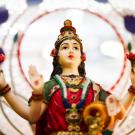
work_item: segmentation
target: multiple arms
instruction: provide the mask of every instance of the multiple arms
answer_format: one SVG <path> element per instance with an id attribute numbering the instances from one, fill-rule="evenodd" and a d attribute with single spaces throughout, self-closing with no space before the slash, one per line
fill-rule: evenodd
<path id="1" fill-rule="evenodd" d="M 17 97 L 16 96 L 12 91 L 10 91 L 5 94 L 4 95 L 4 96 L 7 101 L 11 106 L 15 112 L 16 112 L 22 117 L 27 120 L 31 122 L 36 122 L 40 117 L 46 109 L 47 107 L 47 105 L 43 103 L 43 101 L 42 99 L 34 100 L 31 101 L 30 106 L 29 106 L 25 104 Z M 129 105 L 130 105 L 134 98 L 134 94 L 131 92 L 130 91 L 127 99 L 125 102 L 124 107 L 111 95 L 107 97 L 105 101 L 107 108 L 107 109 L 109 116 L 117 116 L 114 118 L 118 119 L 122 119 L 125 113 L 125 109 L 127 109 Z M 39 74 L 34 66 L 30 66 L 29 71 L 29 76 L 30 80 L 33 90 L 33 95 L 36 94 L 34 95 L 38 94 L 37 95 L 41 94 L 44 86 L 44 82 L 43 77 Z M 0 72 L 0 93 L 7 84 L 5 80 L 4 76 L 2 72 Z M 133 72 L 131 72 L 131 79 L 133 86 L 134 89 L 135 87 L 135 73 Z M 113 127 L 109 128 L 110 129 L 114 128 Z M 113 111 L 112 109 L 113 107 Z"/>

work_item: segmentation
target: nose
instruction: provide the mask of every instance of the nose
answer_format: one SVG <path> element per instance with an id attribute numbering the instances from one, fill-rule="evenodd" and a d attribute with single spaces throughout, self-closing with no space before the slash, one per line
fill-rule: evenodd
<path id="1" fill-rule="evenodd" d="M 69 53 L 73 53 L 73 48 L 69 48 Z"/>

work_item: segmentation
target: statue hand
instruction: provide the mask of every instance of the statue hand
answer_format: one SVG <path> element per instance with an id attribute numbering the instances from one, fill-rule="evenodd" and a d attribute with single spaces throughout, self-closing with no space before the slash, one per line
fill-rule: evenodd
<path id="1" fill-rule="evenodd" d="M 118 114 L 121 110 L 121 105 L 119 101 L 112 95 L 109 95 L 106 99 L 105 103 L 106 101 L 107 111 L 109 116 L 114 116 Z"/>
<path id="2" fill-rule="evenodd" d="M 118 101 L 113 95 L 109 95 L 111 96 L 108 96 L 105 102 L 106 102 L 107 110 L 109 116 L 115 116 L 115 119 L 121 120 L 121 118 L 122 120 L 125 115 L 125 107 L 119 102 L 121 101 Z"/>
<path id="3" fill-rule="evenodd" d="M 38 73 L 38 72 L 35 66 L 31 65 L 30 65 L 28 73 L 29 73 L 29 76 L 30 80 L 33 90 L 37 91 L 41 91 L 43 88 L 44 84 L 44 80 L 42 75 Z"/>
<path id="4" fill-rule="evenodd" d="M 5 87 L 7 83 L 6 83 L 4 75 L 2 70 L 0 70 L 0 90 L 4 88 Z"/>

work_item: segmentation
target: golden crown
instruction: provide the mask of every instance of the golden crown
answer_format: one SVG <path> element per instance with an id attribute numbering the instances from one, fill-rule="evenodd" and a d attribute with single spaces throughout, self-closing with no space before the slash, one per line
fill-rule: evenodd
<path id="1" fill-rule="evenodd" d="M 72 26 L 72 21 L 70 20 L 65 20 L 64 23 L 64 28 L 63 26 L 60 30 L 60 35 L 59 35 L 57 40 L 55 44 L 56 45 L 67 39 L 73 39 L 77 40 L 81 45 L 82 41 L 76 33 L 76 29 Z"/>

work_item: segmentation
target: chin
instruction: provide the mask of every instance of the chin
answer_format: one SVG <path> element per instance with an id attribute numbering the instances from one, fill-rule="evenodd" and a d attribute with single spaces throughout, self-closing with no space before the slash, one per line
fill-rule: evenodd
<path id="1" fill-rule="evenodd" d="M 65 61 L 60 64 L 64 66 L 69 66 L 67 67 L 71 66 L 72 67 L 77 65 L 76 61 L 71 59 L 66 59 Z M 78 65 L 79 65 L 79 64 L 78 63 Z"/>
<path id="2" fill-rule="evenodd" d="M 67 61 L 61 65 L 68 67 L 71 66 L 71 67 L 75 65 L 75 62 L 73 61 Z"/>
<path id="3" fill-rule="evenodd" d="M 69 64 L 74 64 L 76 62 L 74 60 L 70 60 L 66 62 Z"/>

